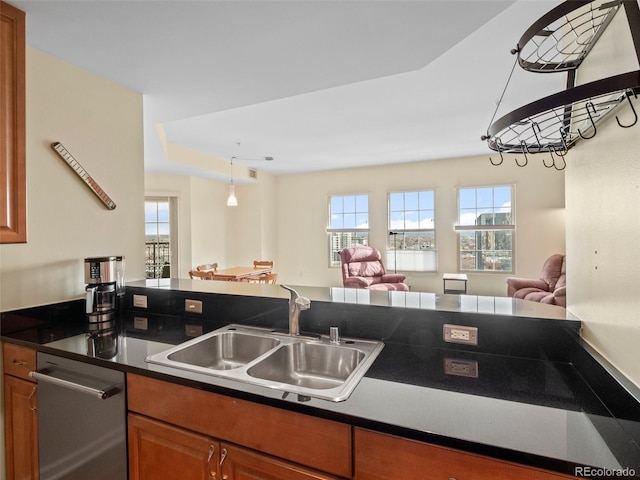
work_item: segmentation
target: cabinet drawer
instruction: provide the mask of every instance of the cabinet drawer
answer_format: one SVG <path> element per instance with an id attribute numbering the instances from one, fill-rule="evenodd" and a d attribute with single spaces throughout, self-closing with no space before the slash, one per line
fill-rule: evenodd
<path id="1" fill-rule="evenodd" d="M 28 376 L 28 372 L 36 370 L 36 351 L 32 349 L 15 345 L 14 344 L 4 343 L 3 346 L 3 366 L 5 374 L 7 374 L 21 378 L 30 381 L 34 381 Z"/>
<path id="2" fill-rule="evenodd" d="M 129 410 L 220 439 L 343 477 L 351 477 L 352 465 L 351 426 L 336 422 L 230 397 L 136 375 L 128 374 L 128 400 Z"/>
<path id="3" fill-rule="evenodd" d="M 574 479 L 574 477 L 523 466 L 429 444 L 355 428 L 355 480 L 385 480 L 391 478 L 410 480 L 470 479 L 477 480 L 565 480 Z"/>

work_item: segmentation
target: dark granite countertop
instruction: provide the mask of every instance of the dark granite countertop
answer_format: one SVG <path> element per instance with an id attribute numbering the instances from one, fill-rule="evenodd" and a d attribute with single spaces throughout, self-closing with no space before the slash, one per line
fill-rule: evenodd
<path id="1" fill-rule="evenodd" d="M 84 319 L 81 300 L 2 313 L 2 339 L 50 353 L 283 408 L 462 450 L 573 475 L 576 467 L 587 466 L 608 469 L 605 473 L 627 472 L 640 478 L 640 406 L 635 398 L 610 376 L 581 344 L 574 319 L 559 319 L 562 326 L 545 324 L 555 338 L 535 348 L 515 339 L 515 348 L 507 347 L 491 329 L 503 328 L 505 319 L 497 313 L 437 310 L 427 313 L 418 308 L 377 308 L 363 308 L 359 305 L 327 305 L 313 304 L 318 316 L 328 313 L 341 327 L 341 335 L 382 339 L 386 346 L 349 398 L 342 402 L 332 402 L 147 363 L 145 357 L 232 322 L 280 328 L 283 314 L 286 322 L 286 295 L 274 299 L 260 290 L 248 288 L 249 295 L 238 297 L 237 285 L 232 292 L 201 292 L 205 301 L 214 303 L 215 315 L 176 315 L 186 291 L 191 298 L 195 292 L 187 287 L 162 292 L 136 285 L 127 288 L 127 295 L 147 293 L 151 303 L 162 297 L 163 306 L 154 313 L 125 308 L 110 329 L 102 331 L 105 347 L 90 355 L 87 339 L 93 332 Z M 444 344 L 437 338 L 442 321 L 467 324 L 477 321 L 487 340 L 482 348 L 466 348 Z M 478 376 L 451 375 L 442 368 L 447 360 L 474 363 Z M 302 327 L 324 331 L 325 325 L 313 316 L 301 320 Z M 540 324 L 526 314 L 522 325 L 528 338 Z"/>

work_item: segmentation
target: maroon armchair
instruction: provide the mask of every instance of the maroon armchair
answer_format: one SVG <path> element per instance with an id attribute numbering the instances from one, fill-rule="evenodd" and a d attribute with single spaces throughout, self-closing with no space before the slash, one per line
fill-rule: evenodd
<path id="1" fill-rule="evenodd" d="M 554 254 L 546 260 L 542 268 L 540 279 L 530 279 L 515 277 L 509 277 L 506 279 L 508 287 L 508 296 L 543 303 L 563 306 L 566 307 L 566 259 L 565 255 L 559 254 Z"/>
<path id="2" fill-rule="evenodd" d="M 344 287 L 351 288 L 361 288 L 373 290 L 389 290 L 408 291 L 409 287 L 404 282 L 406 276 L 402 274 L 387 274 L 379 251 L 372 247 L 351 247 L 343 249 L 339 252 L 341 263 L 343 282 Z"/>

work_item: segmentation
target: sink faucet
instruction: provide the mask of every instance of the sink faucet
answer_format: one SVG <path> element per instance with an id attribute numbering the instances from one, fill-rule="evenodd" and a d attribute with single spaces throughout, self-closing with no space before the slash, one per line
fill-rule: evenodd
<path id="1" fill-rule="evenodd" d="M 282 284 L 281 287 L 289 291 L 291 295 L 289 302 L 289 335 L 295 336 L 299 335 L 299 315 L 302 310 L 306 310 L 310 308 L 311 301 L 307 298 L 299 295 L 297 291 L 290 287 Z"/>

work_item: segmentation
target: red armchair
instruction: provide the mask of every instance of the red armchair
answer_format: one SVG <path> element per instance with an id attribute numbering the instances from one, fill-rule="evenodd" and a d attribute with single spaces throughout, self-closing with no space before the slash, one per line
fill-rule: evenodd
<path id="1" fill-rule="evenodd" d="M 343 249 L 339 252 L 341 263 L 343 282 L 344 287 L 351 288 L 361 288 L 373 290 L 389 290 L 408 291 L 409 287 L 404 282 L 406 276 L 402 274 L 387 274 L 379 251 L 372 247 L 351 247 Z"/>
<path id="2" fill-rule="evenodd" d="M 540 275 L 540 279 L 530 279 L 515 277 L 509 277 L 506 279 L 508 287 L 507 294 L 511 297 L 566 307 L 566 259 L 565 255 L 559 254 L 554 254 L 545 261 Z"/>

